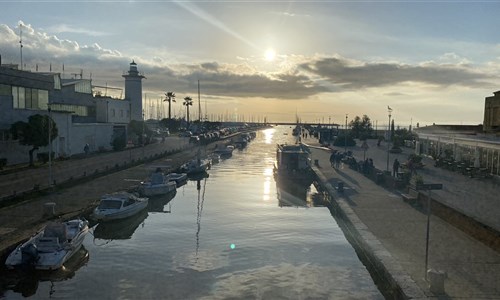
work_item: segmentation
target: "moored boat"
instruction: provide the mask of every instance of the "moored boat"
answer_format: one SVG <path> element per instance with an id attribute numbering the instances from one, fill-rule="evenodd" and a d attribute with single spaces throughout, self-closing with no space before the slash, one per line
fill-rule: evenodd
<path id="1" fill-rule="evenodd" d="M 143 196 L 150 197 L 154 196 L 163 195 L 171 192 L 176 190 L 177 182 L 171 182 L 163 173 L 159 167 L 151 176 L 149 180 L 141 183 L 138 190 L 142 197 Z"/>
<path id="2" fill-rule="evenodd" d="M 5 264 L 8 268 L 23 267 L 32 267 L 39 270 L 55 270 L 61 268 L 65 262 L 69 260 L 79 249 L 82 245 L 84 239 L 89 230 L 88 225 L 88 221 L 83 219 L 74 219 L 64 222 L 52 222 L 46 225 L 43 230 L 34 235 L 27 241 L 21 244 L 14 249 L 7 258 Z"/>
<path id="3" fill-rule="evenodd" d="M 211 165 L 209 160 L 205 159 L 195 158 L 182 165 L 180 168 L 181 172 L 186 173 L 187 175 L 199 173 L 206 172 L 206 170 L 210 169 Z"/>
<path id="4" fill-rule="evenodd" d="M 209 155 L 208 158 L 212 163 L 212 164 L 219 163 L 221 158 L 219 154 L 215 153 L 213 153 Z"/>
<path id="5" fill-rule="evenodd" d="M 276 161 L 274 167 L 274 175 L 281 180 L 304 181 L 310 181 L 313 177 L 313 173 L 311 167 L 310 150 L 304 144 L 292 145 L 282 144 L 277 146 Z"/>
<path id="6" fill-rule="evenodd" d="M 183 185 L 187 182 L 188 176 L 187 178 L 187 173 L 177 173 L 174 172 L 167 174 L 165 177 L 166 180 L 171 182 L 175 182 L 177 187 L 179 187 Z"/>
<path id="7" fill-rule="evenodd" d="M 234 146 L 232 145 L 217 145 L 214 151 L 214 153 L 218 154 L 222 158 L 226 158 L 231 157 L 234 150 Z"/>
<path id="8" fill-rule="evenodd" d="M 144 198 L 138 197 L 131 193 L 125 192 L 118 192 L 116 193 L 103 195 L 101 198 L 100 203 L 95 209 L 91 217 L 99 221 L 106 221 L 126 218 L 134 215 L 138 213 L 146 208 L 148 204 L 148 198 Z"/>

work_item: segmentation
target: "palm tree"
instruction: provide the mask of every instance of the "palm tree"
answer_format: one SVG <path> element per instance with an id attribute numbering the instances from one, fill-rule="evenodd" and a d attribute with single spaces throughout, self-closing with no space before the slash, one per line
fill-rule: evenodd
<path id="1" fill-rule="evenodd" d="M 169 105 L 168 114 L 168 119 L 171 120 L 171 101 L 176 102 L 175 99 L 175 93 L 173 92 L 168 92 L 165 94 L 167 98 L 163 101 L 168 101 Z"/>
<path id="2" fill-rule="evenodd" d="M 192 106 L 193 105 L 193 101 L 191 97 L 188 96 L 184 98 L 183 106 L 184 105 L 186 106 L 187 114 L 187 122 L 189 125 L 189 106 Z"/>

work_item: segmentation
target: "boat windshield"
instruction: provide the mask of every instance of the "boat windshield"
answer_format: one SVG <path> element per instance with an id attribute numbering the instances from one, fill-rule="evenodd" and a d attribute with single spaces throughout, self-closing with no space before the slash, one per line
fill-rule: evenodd
<path id="1" fill-rule="evenodd" d="M 117 209 L 121 208 L 122 201 L 116 200 L 101 200 L 101 201 L 98 207 L 100 209 Z"/>

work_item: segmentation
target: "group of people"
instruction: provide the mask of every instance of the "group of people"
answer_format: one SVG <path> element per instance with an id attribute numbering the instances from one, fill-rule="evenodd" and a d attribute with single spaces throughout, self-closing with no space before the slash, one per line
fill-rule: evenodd
<path id="1" fill-rule="evenodd" d="M 406 163 L 406 167 L 412 176 L 417 174 L 416 168 L 417 168 L 413 160 L 409 159 Z M 398 176 L 399 171 L 402 166 L 398 159 L 396 158 L 393 163 L 393 177 L 397 178 Z"/>
<path id="2" fill-rule="evenodd" d="M 339 151 L 334 150 L 330 156 L 330 162 L 331 166 L 335 169 L 339 169 L 340 167 L 340 163 L 344 157 L 345 156 L 344 154 L 339 152 Z"/>

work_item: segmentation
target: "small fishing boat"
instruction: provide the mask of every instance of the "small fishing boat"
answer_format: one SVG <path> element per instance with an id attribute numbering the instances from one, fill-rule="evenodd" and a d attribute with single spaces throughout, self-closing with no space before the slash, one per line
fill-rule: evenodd
<path id="1" fill-rule="evenodd" d="M 208 158 L 212 163 L 212 164 L 217 163 L 219 163 L 221 158 L 219 154 L 213 153 L 209 155 Z"/>
<path id="2" fill-rule="evenodd" d="M 103 195 L 101 198 L 100 203 L 95 209 L 92 216 L 95 220 L 102 221 L 107 221 L 121 219 L 129 217 L 139 213 L 147 207 L 148 203 L 148 198 L 144 198 L 138 197 L 131 193 L 125 192 L 118 192 L 116 193 Z"/>
<path id="3" fill-rule="evenodd" d="M 14 249 L 7 258 L 5 263 L 6 267 L 12 269 L 18 267 L 32 267 L 39 270 L 55 270 L 61 268 L 65 262 L 69 260 L 79 249 L 82 245 L 84 239 L 89 230 L 88 221 L 84 219 L 74 219 L 64 222 L 52 222 L 46 225 L 41 231 L 37 233 L 24 243 L 21 244 Z"/>
<path id="4" fill-rule="evenodd" d="M 197 158 L 191 160 L 184 164 L 180 167 L 181 172 L 186 173 L 187 175 L 199 173 L 206 172 L 206 170 L 210 169 L 211 165 L 210 161 L 206 159 L 204 159 Z"/>
<path id="5" fill-rule="evenodd" d="M 169 181 L 163 173 L 159 167 L 151 176 L 149 180 L 142 182 L 138 190 L 141 196 L 151 197 L 154 196 L 163 195 L 171 192 L 176 190 L 177 183 Z"/>
<path id="6" fill-rule="evenodd" d="M 167 174 L 165 177 L 166 180 L 170 182 L 175 182 L 176 186 L 179 187 L 185 184 L 186 183 L 188 178 L 187 173 L 177 173 L 174 172 Z"/>
<path id="7" fill-rule="evenodd" d="M 225 145 L 227 146 L 221 145 L 217 145 L 214 151 L 214 153 L 218 154 L 222 158 L 226 158 L 231 157 L 234 149 L 234 146 L 232 145 Z"/>
<path id="8" fill-rule="evenodd" d="M 130 239 L 139 225 L 143 223 L 148 216 L 148 210 L 142 210 L 142 211 L 128 218 L 115 220 L 113 221 L 99 223 L 94 229 L 93 234 L 94 238 L 106 240 Z"/>

